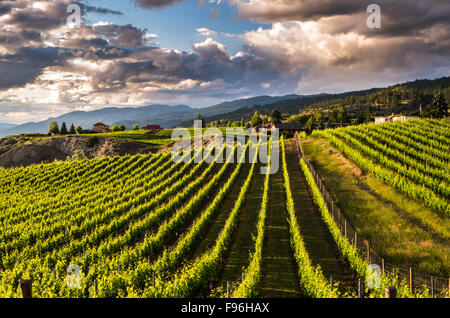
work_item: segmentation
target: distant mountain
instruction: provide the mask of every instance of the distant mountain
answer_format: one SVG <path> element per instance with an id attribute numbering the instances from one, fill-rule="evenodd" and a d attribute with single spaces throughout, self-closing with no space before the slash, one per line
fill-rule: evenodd
<path id="1" fill-rule="evenodd" d="M 401 103 L 395 107 L 387 105 L 381 110 L 376 107 L 371 107 L 370 99 L 378 95 L 383 96 L 392 96 L 396 93 L 400 101 L 402 94 L 406 94 L 414 95 L 413 90 L 425 99 L 427 95 L 432 97 L 435 91 L 440 89 L 444 91 L 449 89 L 450 85 L 450 77 L 444 77 L 431 80 L 429 79 L 422 79 L 398 84 L 384 88 L 375 88 L 358 91 L 353 91 L 336 94 L 324 94 L 305 96 L 301 96 L 300 98 L 286 99 L 270 104 L 260 105 L 256 104 L 235 109 L 226 113 L 203 117 L 205 122 L 210 122 L 220 120 L 240 121 L 243 116 L 246 121 L 250 119 L 257 110 L 262 114 L 270 114 L 274 109 L 278 109 L 282 113 L 296 114 L 303 111 L 309 111 L 319 109 L 323 111 L 340 106 L 346 107 L 347 112 L 359 113 L 364 110 L 368 110 L 374 113 L 378 111 L 384 114 L 399 113 L 409 114 L 410 112 L 418 109 L 417 105 L 411 105 L 411 101 L 405 98 L 405 103 Z M 184 122 L 183 126 L 192 126 L 192 122 Z"/>
<path id="2" fill-rule="evenodd" d="M 283 103 L 317 97 L 324 96 L 329 96 L 323 92 L 322 94 L 308 95 L 298 95 L 294 94 L 282 96 L 261 96 L 245 99 L 241 99 L 222 103 L 205 108 L 195 109 L 197 115 L 199 114 L 208 121 L 231 118 L 229 115 L 232 114 L 233 121 L 234 120 L 240 120 L 243 117 L 248 118 L 247 114 L 243 113 L 242 110 L 250 109 L 251 110 L 270 105 L 275 105 L 279 103 Z M 193 125 L 194 117 L 179 124 L 182 127 L 188 127 Z M 250 114 L 253 115 L 254 111 Z M 238 118 L 235 116 L 241 116 Z"/>
<path id="3" fill-rule="evenodd" d="M 76 126 L 80 125 L 84 129 L 90 129 L 97 122 L 102 122 L 111 126 L 116 125 L 125 125 L 129 130 L 136 124 L 142 127 L 148 124 L 157 124 L 165 128 L 175 127 L 179 125 L 183 126 L 183 123 L 190 122 L 199 114 L 205 117 L 215 116 L 233 111 L 239 108 L 257 104 L 264 105 L 294 99 L 300 99 L 306 97 L 297 95 L 287 95 L 278 97 L 266 96 L 260 96 L 251 98 L 225 102 L 213 106 L 202 108 L 193 108 L 183 105 L 172 106 L 162 105 L 153 105 L 141 107 L 130 107 L 124 108 L 110 107 L 88 112 L 84 111 L 77 111 L 65 114 L 61 116 L 38 122 L 32 122 L 3 129 L 0 128 L 0 136 L 27 133 L 47 133 L 50 122 L 56 121 L 61 125 L 64 121 L 69 128 L 72 122 Z"/>
<path id="4" fill-rule="evenodd" d="M 0 129 L 7 129 L 12 128 L 17 125 L 12 124 L 2 123 L 0 123 L 0 124 Z"/>
<path id="5" fill-rule="evenodd" d="M 290 94 L 292 95 L 278 96 L 274 97 L 270 96 L 260 96 L 256 97 L 225 102 L 213 106 L 197 109 L 199 110 L 195 110 L 204 117 L 208 117 L 229 112 L 243 107 L 255 105 L 263 105 L 272 104 L 283 100 L 300 99 L 306 97 L 300 95 Z"/>
<path id="6" fill-rule="evenodd" d="M 134 107 L 121 108 L 113 107 L 105 108 L 93 111 L 77 111 L 65 114 L 55 118 L 50 118 L 46 120 L 38 122 L 33 122 L 20 125 L 0 131 L 0 135 L 11 135 L 23 133 L 47 133 L 50 122 L 56 121 L 61 125 L 64 121 L 69 129 L 72 122 L 76 126 L 80 125 L 84 129 L 91 129 L 96 122 L 102 122 L 111 126 L 125 120 L 132 121 L 141 120 L 145 119 L 143 124 L 158 124 L 166 128 L 173 126 L 176 120 L 174 120 L 175 114 L 183 114 L 183 116 L 194 116 L 194 110 L 188 106 L 182 105 L 175 106 L 159 105 L 152 105 L 141 107 L 132 108 Z M 181 117 L 185 119 L 190 117 Z"/>
<path id="7" fill-rule="evenodd" d="M 5 134 L 2 132 L 9 130 L 7 129 L 11 129 L 17 125 L 12 124 L 2 123 L 0 123 L 0 136 L 2 136 Z"/>

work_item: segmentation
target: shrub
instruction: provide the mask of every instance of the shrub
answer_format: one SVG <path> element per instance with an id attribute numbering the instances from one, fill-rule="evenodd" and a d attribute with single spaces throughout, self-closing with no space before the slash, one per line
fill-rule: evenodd
<path id="1" fill-rule="evenodd" d="M 90 136 L 88 139 L 87 143 L 87 147 L 92 147 L 98 143 L 99 141 L 97 136 Z"/>

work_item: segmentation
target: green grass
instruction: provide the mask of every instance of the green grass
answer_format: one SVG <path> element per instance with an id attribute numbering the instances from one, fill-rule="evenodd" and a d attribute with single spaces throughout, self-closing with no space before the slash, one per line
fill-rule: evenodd
<path id="1" fill-rule="evenodd" d="M 293 141 L 286 141 L 286 161 L 288 168 L 291 187 L 298 224 L 307 250 L 313 265 L 320 265 L 324 275 L 328 280 L 332 276 L 334 283 L 339 282 L 341 293 L 350 292 L 355 292 L 356 282 L 356 277 L 350 267 L 345 261 L 331 235 L 325 222 L 324 222 L 311 194 L 310 193 L 308 184 L 300 167 L 294 143 Z"/>
<path id="2" fill-rule="evenodd" d="M 362 235 L 369 239 L 373 250 L 385 258 L 387 262 L 404 266 L 415 266 L 416 272 L 447 277 L 450 273 L 450 246 L 449 242 L 450 226 L 449 220 L 443 218 L 419 202 L 410 199 L 379 180 L 370 175 L 363 174 L 355 165 L 343 157 L 325 140 L 309 138 L 304 141 L 304 148 L 307 158 L 318 168 L 319 172 L 324 178 L 327 186 L 335 196 L 339 205 Z"/>
<path id="3" fill-rule="evenodd" d="M 299 297 L 303 296 L 300 288 L 298 274 L 298 268 L 293 253 L 290 242 L 290 236 L 289 225 L 287 219 L 288 215 L 285 203 L 285 194 L 284 190 L 282 170 L 280 169 L 276 174 L 271 175 L 270 182 L 270 192 L 269 207 L 266 222 L 266 232 L 263 253 L 263 265 L 261 289 L 261 293 L 262 297 Z"/>

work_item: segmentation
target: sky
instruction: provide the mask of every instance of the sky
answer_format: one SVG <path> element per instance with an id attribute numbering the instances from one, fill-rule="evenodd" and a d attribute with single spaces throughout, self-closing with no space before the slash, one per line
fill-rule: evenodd
<path id="1" fill-rule="evenodd" d="M 450 75 L 450 1 L 446 0 L 149 0 L 0 0 L 0 122 L 17 124 L 54 117 L 75 110 L 90 110 L 113 106 L 119 107 L 140 106 L 156 103 L 172 105 L 185 104 L 194 107 L 208 106 L 227 100 L 263 95 L 334 93 L 386 86 L 420 78 L 435 78 Z M 375 2 L 381 10 L 380 28 L 369 28 L 367 21 L 372 14 L 366 7 Z M 77 27 L 67 22 L 73 11 L 67 9 L 73 3 L 80 8 L 80 23 Z"/>

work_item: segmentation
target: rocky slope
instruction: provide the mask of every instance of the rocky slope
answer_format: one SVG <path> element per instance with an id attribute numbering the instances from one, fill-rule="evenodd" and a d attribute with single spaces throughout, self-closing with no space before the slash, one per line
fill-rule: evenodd
<path id="1" fill-rule="evenodd" d="M 87 158 L 91 158 L 120 155 L 155 152 L 155 149 L 145 144 L 129 141 L 114 139 L 99 138 L 90 146 L 87 137 L 68 136 L 55 138 L 37 140 L 33 141 L 25 138 L 4 138 L 0 139 L 0 166 L 6 168 L 31 165 L 44 162 L 52 162 L 56 160 L 64 160 L 68 157 L 73 155 L 76 150 L 82 150 Z"/>

